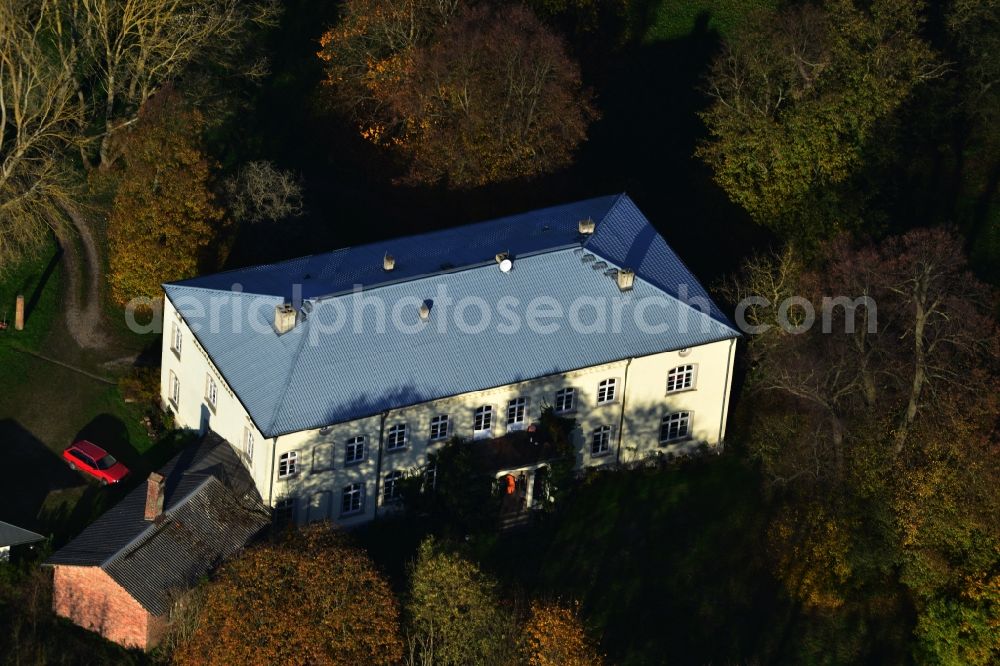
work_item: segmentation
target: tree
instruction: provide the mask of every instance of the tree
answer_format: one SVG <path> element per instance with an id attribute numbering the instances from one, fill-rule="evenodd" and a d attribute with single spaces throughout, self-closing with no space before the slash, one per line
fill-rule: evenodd
<path id="1" fill-rule="evenodd" d="M 697 148 L 697 155 L 713 168 L 714 178 L 734 202 L 744 207 L 757 222 L 808 245 L 857 224 L 864 215 L 865 191 L 852 185 L 879 133 L 915 87 L 944 70 L 920 35 L 922 3 L 905 0 L 875 0 L 869 4 L 846 0 L 826 0 L 822 5 L 796 4 L 775 13 L 757 13 L 729 40 L 711 66 L 706 88 L 713 102 L 702 115 L 711 137 Z"/>
<path id="2" fill-rule="evenodd" d="M 19 0 L 0 0 L 0 273 L 25 252 L 36 248 L 46 238 L 49 229 L 61 223 L 63 206 L 76 198 L 72 171 L 63 160 L 66 150 L 75 145 L 80 117 L 74 98 L 73 70 L 49 45 L 48 25 L 57 8 L 55 3 L 46 1 L 33 3 Z"/>
<path id="3" fill-rule="evenodd" d="M 846 452 L 844 439 L 851 421 L 887 417 L 878 427 L 891 435 L 891 454 L 903 457 L 908 434 L 926 401 L 926 392 L 948 390 L 966 396 L 979 388 L 968 381 L 984 357 L 989 357 L 996 329 L 989 316 L 989 291 L 968 272 L 961 239 L 942 229 L 920 229 L 886 240 L 879 246 L 854 247 L 845 236 L 825 244 L 820 254 L 826 258 L 807 271 L 791 249 L 771 260 L 750 260 L 741 279 L 728 293 L 733 303 L 763 295 L 769 302 L 746 309 L 748 325 L 769 327 L 750 342 L 754 384 L 758 389 L 795 402 L 799 416 L 809 415 L 827 436 L 800 432 L 801 418 L 793 427 L 803 437 L 803 458 L 777 474 L 787 482 L 793 477 L 842 478 Z M 814 317 L 826 318 L 806 331 L 790 329 L 781 322 L 782 302 L 788 315 L 786 324 L 801 326 L 809 316 L 801 307 L 788 307 L 792 296 L 806 297 Z M 792 463 L 785 448 L 776 464 Z M 765 448 L 759 453 L 766 458 L 775 449 Z M 847 299 L 831 301 L 831 294 Z M 772 443 L 777 433 L 768 430 Z"/>
<path id="4" fill-rule="evenodd" d="M 60 14 L 58 34 L 67 40 L 64 51 L 75 72 L 78 98 L 90 124 L 98 129 L 96 135 L 100 166 L 107 169 L 120 157 L 122 132 L 138 121 L 140 109 L 162 86 L 175 80 L 194 64 L 204 68 L 216 67 L 232 71 L 244 65 L 235 56 L 241 53 L 254 26 L 274 25 L 280 10 L 276 0 L 245 2 L 241 0 L 69 0 Z M 254 62 L 244 67 L 243 73 L 254 75 L 262 74 L 261 62 Z"/>
<path id="5" fill-rule="evenodd" d="M 301 215 L 303 211 L 302 188 L 299 180 L 292 172 L 277 169 L 270 161 L 250 161 L 243 165 L 236 174 L 227 179 L 223 185 L 229 212 L 236 223 L 248 222 L 253 223 L 281 220 L 285 218 Z"/>
<path id="6" fill-rule="evenodd" d="M 161 283 L 193 276 L 206 258 L 206 252 L 217 238 L 224 223 L 223 211 L 217 204 L 210 188 L 212 164 L 202 151 L 199 139 L 203 121 L 198 111 L 187 108 L 176 92 L 168 90 L 147 102 L 135 127 L 130 131 L 124 150 L 126 168 L 114 200 L 108 222 L 109 280 L 112 296 L 117 303 L 124 304 L 137 296 L 155 300 L 161 297 Z"/>
<path id="7" fill-rule="evenodd" d="M 351 109 L 365 139 L 397 150 L 409 161 L 408 183 L 434 183 L 442 181 L 453 187 L 468 187 L 551 172 L 568 165 L 597 113 L 581 83 L 579 68 L 570 58 L 562 41 L 541 24 L 531 11 L 518 5 L 496 9 L 483 5 L 468 8 L 454 2 L 430 3 L 379 3 L 359 2 L 350 4 L 344 25 L 325 34 L 319 56 L 328 64 L 328 82 L 342 109 Z M 377 10 L 373 18 L 362 13 Z"/>
<path id="8" fill-rule="evenodd" d="M 483 574 L 477 565 L 432 539 L 428 538 L 419 546 L 417 558 L 410 571 L 410 583 L 405 608 L 410 663 L 449 665 L 510 663 L 516 631 L 512 610 L 502 606 L 496 583 Z"/>
<path id="9" fill-rule="evenodd" d="M 594 666 L 604 663 L 585 631 L 579 617 L 579 609 L 555 603 L 535 601 L 531 605 L 530 615 L 524 627 L 521 643 L 521 655 L 524 662 L 530 666 Z"/>
<path id="10" fill-rule="evenodd" d="M 498 525 L 500 505 L 500 497 L 496 494 L 494 479 L 479 465 L 473 443 L 454 436 L 444 447 L 429 455 L 429 467 L 434 470 L 433 484 L 428 484 L 423 476 L 414 476 L 404 480 L 402 490 L 406 509 L 418 515 L 424 514 L 432 516 L 432 523 L 443 533 L 460 538 L 473 534 L 493 531 Z"/>
<path id="11" fill-rule="evenodd" d="M 363 137 L 377 141 L 384 135 L 387 121 L 386 98 L 388 90 L 395 86 L 410 53 L 430 42 L 438 30 L 452 20 L 462 4 L 461 0 L 350 0 L 344 3 L 343 16 L 340 22 L 321 36 L 318 57 L 325 63 L 326 73 L 325 83 L 333 93 L 332 98 L 335 107 L 356 121 Z"/>
<path id="12" fill-rule="evenodd" d="M 193 636 L 174 654 L 176 664 L 396 664 L 402 656 L 403 644 L 399 634 L 398 607 L 390 587 L 368 557 L 347 535 L 325 524 L 286 534 L 283 540 L 254 547 L 226 565 L 208 586 Z"/>
<path id="13" fill-rule="evenodd" d="M 999 336 L 990 314 L 993 304 L 990 292 L 967 272 L 961 239 L 943 229 L 918 229 L 875 245 L 855 246 L 844 237 L 822 245 L 818 260 L 808 265 L 790 250 L 768 261 L 750 261 L 740 287 L 730 293 L 735 301 L 756 293 L 769 300 L 747 310 L 749 324 L 773 326 L 750 340 L 750 386 L 754 400 L 749 448 L 782 494 L 768 537 L 775 571 L 791 597 L 808 609 L 832 617 L 857 617 L 873 628 L 894 608 L 917 607 L 917 657 L 947 663 L 990 663 L 998 649 L 993 628 L 999 613 L 993 578 L 1000 562 L 1000 512 L 995 491 L 1000 460 L 996 428 Z M 795 294 L 817 305 L 817 323 L 807 327 L 811 315 L 803 305 L 789 308 L 787 298 Z M 848 301 L 819 306 L 826 295 L 845 295 Z M 782 309 L 797 329 L 779 328 Z"/>

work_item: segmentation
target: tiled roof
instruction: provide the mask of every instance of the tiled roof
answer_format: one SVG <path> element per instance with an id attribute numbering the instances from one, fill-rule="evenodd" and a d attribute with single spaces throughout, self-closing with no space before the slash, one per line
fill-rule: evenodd
<path id="1" fill-rule="evenodd" d="M 467 226 L 165 285 L 165 291 L 265 437 L 269 437 L 369 416 L 389 409 L 637 356 L 699 345 L 739 335 L 696 279 L 625 194 L 588 200 Z M 568 313 L 580 300 L 604 303 L 620 298 L 629 307 L 651 298 L 660 300 L 647 319 L 667 326 L 654 333 L 627 315 L 619 325 L 584 333 L 563 321 L 555 333 L 523 325 L 507 333 L 494 324 L 481 334 L 464 332 L 448 322 L 446 304 L 432 301 L 445 289 L 452 303 L 482 299 L 488 306 L 513 298 L 523 306 L 538 296 Z M 291 285 L 301 284 L 305 316 L 292 331 L 280 336 L 251 322 L 273 316 L 274 306 L 296 298 Z M 377 298 L 388 305 L 411 302 L 397 314 L 404 327 L 382 326 L 376 316 L 351 317 L 357 300 L 353 285 L 362 285 L 364 298 Z M 637 273 L 633 290 L 621 295 L 610 272 L 628 267 Z M 418 303 L 431 300 L 431 324 L 416 332 Z M 507 251 L 514 260 L 514 271 L 499 272 L 494 255 Z M 589 218 L 597 224 L 593 235 L 580 235 L 578 221 Z M 383 272 L 382 259 L 387 252 L 397 260 L 394 271 Z M 591 323 L 596 315 L 585 308 L 578 311 L 582 323 Z M 480 316 L 473 306 L 465 321 L 476 322 Z"/>
<path id="2" fill-rule="evenodd" d="M 9 546 L 14 546 L 42 541 L 45 537 L 30 531 L 2 521 L 0 521 L 0 547 Z"/>
<path id="3" fill-rule="evenodd" d="M 230 445 L 211 433 L 204 441 L 181 452 L 160 471 L 166 478 L 163 516 L 155 521 L 143 520 L 147 484 L 140 484 L 71 542 L 51 556 L 45 564 L 53 565 L 100 566 L 150 612 L 160 615 L 169 609 L 171 591 L 188 587 L 242 548 L 269 523 L 269 512 L 263 505 L 251 479 Z"/>

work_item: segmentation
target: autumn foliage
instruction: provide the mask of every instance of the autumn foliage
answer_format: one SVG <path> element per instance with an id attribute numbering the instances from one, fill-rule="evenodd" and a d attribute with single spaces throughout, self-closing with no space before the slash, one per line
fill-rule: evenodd
<path id="1" fill-rule="evenodd" d="M 324 524 L 287 534 L 284 540 L 255 547 L 222 568 L 216 580 L 210 583 L 194 635 L 173 655 L 176 665 L 209 664 L 328 664 L 397 664 L 402 657 L 403 645 L 399 631 L 399 609 L 389 586 L 367 555 L 342 533 Z"/>
<path id="2" fill-rule="evenodd" d="M 168 89 L 146 104 L 124 147 L 126 168 L 115 196 L 107 227 L 110 273 L 108 277 L 113 299 L 123 305 L 137 296 L 155 300 L 162 296 L 161 283 L 196 275 L 206 251 L 216 239 L 224 223 L 224 213 L 209 187 L 212 163 L 202 150 L 199 139 L 203 121 L 199 112 L 186 107 L 180 95 Z"/>
<path id="3" fill-rule="evenodd" d="M 754 14 L 726 43 L 709 70 L 707 89 L 713 103 L 701 114 L 711 136 L 696 152 L 712 168 L 715 180 L 733 201 L 743 207 L 756 221 L 798 241 L 814 242 L 861 222 L 864 190 L 847 186 L 862 169 L 875 144 L 883 142 L 886 125 L 908 96 L 923 82 L 939 75 L 943 69 L 921 34 L 921 3 L 910 0 L 876 0 L 866 3 L 849 0 L 828 0 L 816 3 L 789 3 L 778 11 Z"/>
<path id="4" fill-rule="evenodd" d="M 410 573 L 410 582 L 405 609 L 410 658 L 410 663 L 450 665 L 510 663 L 515 642 L 516 624 L 511 608 L 503 605 L 496 582 L 483 573 L 479 566 L 444 543 L 428 538 L 420 546 Z"/>
<path id="5" fill-rule="evenodd" d="M 604 662 L 584 630 L 579 615 L 579 609 L 556 603 L 536 601 L 532 603 L 530 614 L 522 634 L 522 661 L 530 666 L 596 666 Z"/>
<path id="6" fill-rule="evenodd" d="M 362 136 L 371 142 L 394 149 L 409 161 L 408 182 L 432 183 L 443 181 L 454 187 L 468 187 L 550 172 L 569 165 L 591 122 L 598 115 L 582 84 L 578 65 L 570 58 L 562 40 L 546 28 L 529 9 L 521 6 L 469 6 L 457 1 L 353 0 L 347 3 L 344 20 L 322 36 L 319 56 L 327 66 L 327 84 L 339 108 L 355 118 Z"/>
<path id="7" fill-rule="evenodd" d="M 748 261 L 735 301 L 751 293 L 765 296 L 769 304 L 746 309 L 747 322 L 762 327 L 749 343 L 753 413 L 749 449 L 773 485 L 780 506 L 767 533 L 773 569 L 789 597 L 806 610 L 842 623 L 857 616 L 874 627 L 912 608 L 916 615 L 916 658 L 925 663 L 989 664 L 1000 658 L 1000 604 L 995 574 L 1000 563 L 1000 505 L 997 495 L 1000 443 L 997 429 L 1000 334 L 990 313 L 996 304 L 989 289 L 968 272 L 961 239 L 945 229 L 917 229 L 875 244 L 855 244 L 845 237 L 822 245 L 822 258 L 807 264 L 792 249 L 775 258 Z M 815 325 L 794 333 L 777 325 L 776 307 L 795 294 L 817 305 Z M 853 636 L 836 645 L 843 661 L 857 660 L 866 638 Z M 824 295 L 851 295 L 824 315 Z M 789 324 L 803 323 L 808 316 L 802 307 L 789 308 Z M 853 297 L 870 299 L 854 308 Z"/>

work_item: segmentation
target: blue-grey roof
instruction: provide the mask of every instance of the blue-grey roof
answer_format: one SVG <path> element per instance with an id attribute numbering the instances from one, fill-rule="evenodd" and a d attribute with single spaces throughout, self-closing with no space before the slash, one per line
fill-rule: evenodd
<path id="1" fill-rule="evenodd" d="M 50 565 L 99 566 L 150 612 L 161 615 L 169 609 L 171 593 L 189 586 L 241 549 L 270 523 L 269 512 L 263 504 L 251 478 L 230 445 L 215 434 L 210 434 L 201 442 L 186 448 L 159 471 L 165 478 L 164 512 L 157 521 L 145 521 L 146 484 L 140 484 L 75 538 L 45 561 Z"/>
<path id="2" fill-rule="evenodd" d="M 42 541 L 45 537 L 36 533 L 2 521 L 0 521 L 0 547 L 20 545 Z"/>
<path id="3" fill-rule="evenodd" d="M 734 338 L 738 334 L 693 275 L 625 194 L 583 201 L 453 229 L 350 248 L 275 264 L 238 270 L 165 285 L 166 293 L 265 436 L 274 436 L 369 416 L 389 409 L 618 360 Z M 563 318 L 554 333 L 527 326 L 510 327 L 498 303 L 516 298 L 518 315 L 524 323 L 527 303 L 539 298 L 569 314 L 575 307 L 584 326 L 574 328 Z M 276 305 L 290 300 L 304 305 L 296 328 L 280 337 L 268 326 Z M 467 303 L 465 322 L 479 322 L 479 301 L 491 309 L 491 324 L 482 332 L 461 331 L 451 314 L 455 304 Z M 621 267 L 636 271 L 635 288 L 621 294 L 612 273 Z M 355 317 L 360 298 L 377 299 L 386 304 L 386 326 L 367 306 Z M 497 269 L 495 254 L 509 252 L 515 268 L 506 274 Z M 416 307 L 424 300 L 431 305 L 431 320 L 421 329 Z M 636 319 L 635 307 L 646 302 L 645 321 L 661 328 L 653 332 Z M 578 221 L 589 218 L 597 224 L 593 235 L 580 235 Z M 384 272 L 381 261 L 386 252 L 395 257 L 396 269 Z M 606 326 L 598 326 L 593 303 L 604 307 Z M 625 314 L 618 325 L 612 324 L 616 299 Z M 395 304 L 405 330 L 391 324 Z"/>

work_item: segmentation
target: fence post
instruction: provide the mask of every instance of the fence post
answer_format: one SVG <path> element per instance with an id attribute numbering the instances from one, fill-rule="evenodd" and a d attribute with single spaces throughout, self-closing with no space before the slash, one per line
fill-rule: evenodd
<path id="1" fill-rule="evenodd" d="M 16 299 L 16 303 L 14 327 L 18 332 L 24 329 L 24 295 L 18 295 Z"/>

